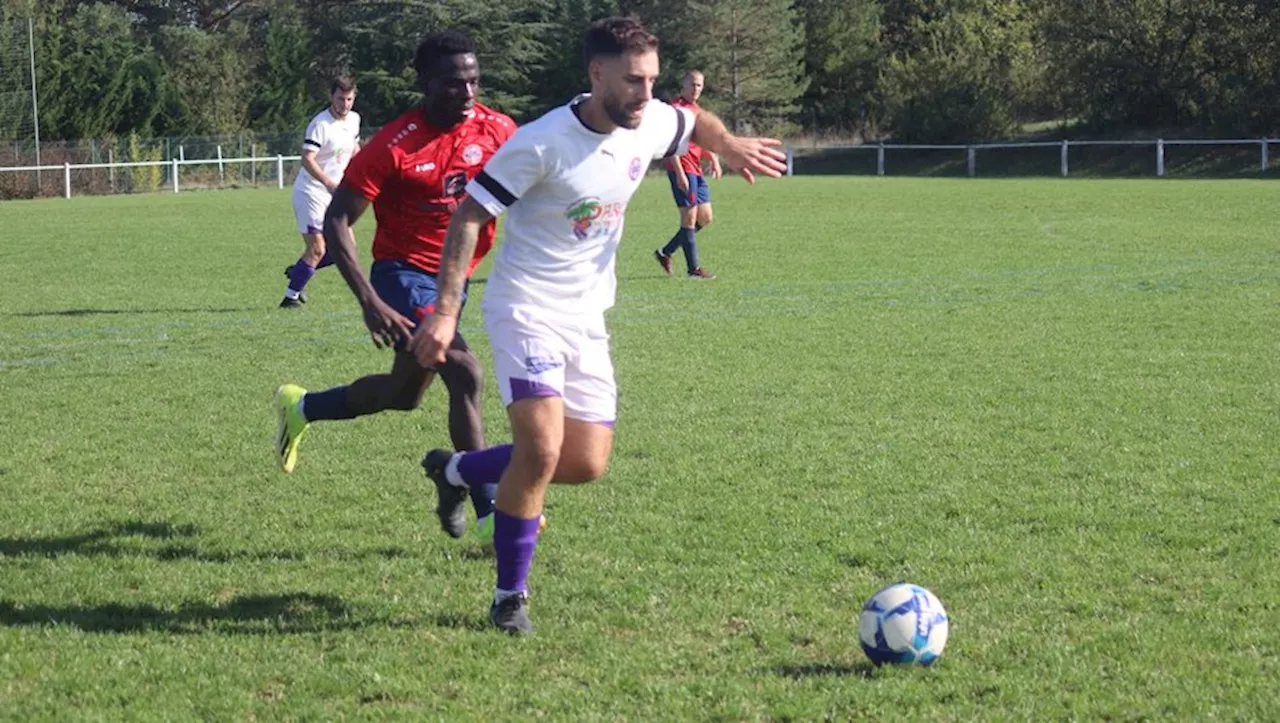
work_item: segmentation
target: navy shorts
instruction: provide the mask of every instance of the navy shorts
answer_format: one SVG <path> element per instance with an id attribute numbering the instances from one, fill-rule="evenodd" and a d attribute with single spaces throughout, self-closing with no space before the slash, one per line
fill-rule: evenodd
<path id="1" fill-rule="evenodd" d="M 682 193 L 677 185 L 675 172 L 668 170 L 668 177 L 677 207 L 687 208 L 711 202 L 709 187 L 704 176 L 700 174 L 684 173 L 689 182 L 689 189 L 688 193 Z"/>
<path id="2" fill-rule="evenodd" d="M 370 282 L 379 297 L 392 308 L 412 321 L 415 327 L 426 315 L 434 313 L 438 296 L 436 275 L 405 262 L 390 260 L 374 261 L 370 274 Z M 468 349 L 466 343 L 459 331 L 454 342 L 453 348 Z M 465 308 L 469 279 L 464 286 L 462 300 Z M 404 351 L 404 343 L 398 340 L 395 347 L 399 351 Z"/>

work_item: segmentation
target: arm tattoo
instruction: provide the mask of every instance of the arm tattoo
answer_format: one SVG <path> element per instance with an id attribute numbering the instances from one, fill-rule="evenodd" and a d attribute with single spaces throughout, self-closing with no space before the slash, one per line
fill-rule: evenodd
<path id="1" fill-rule="evenodd" d="M 470 262 L 474 255 L 481 226 L 490 218 L 488 212 L 469 196 L 462 203 L 452 217 L 441 254 L 440 266 L 437 276 L 437 314 L 457 316 L 460 310 L 462 292 Z"/>

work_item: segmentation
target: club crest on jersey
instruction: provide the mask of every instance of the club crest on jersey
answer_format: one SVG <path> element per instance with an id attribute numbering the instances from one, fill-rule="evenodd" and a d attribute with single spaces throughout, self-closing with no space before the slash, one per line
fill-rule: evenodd
<path id="1" fill-rule="evenodd" d="M 634 157 L 631 161 L 629 167 L 629 178 L 633 181 L 637 180 L 641 174 L 642 170 L 642 163 L 640 157 Z"/>
<path id="2" fill-rule="evenodd" d="M 479 163 L 483 158 L 483 150 L 478 144 L 471 144 L 465 147 L 461 155 L 463 161 L 468 165 L 473 166 Z"/>
<path id="3" fill-rule="evenodd" d="M 618 202 L 603 203 L 596 197 L 587 197 L 577 201 L 566 209 L 565 216 L 571 222 L 575 238 L 581 240 L 608 235 L 620 225 L 626 204 Z"/>

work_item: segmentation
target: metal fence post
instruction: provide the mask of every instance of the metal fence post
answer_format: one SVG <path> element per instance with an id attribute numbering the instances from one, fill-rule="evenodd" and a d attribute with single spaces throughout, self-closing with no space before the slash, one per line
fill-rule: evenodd
<path id="1" fill-rule="evenodd" d="M 172 181 L 172 190 L 175 194 L 179 192 L 179 159 L 174 158 L 170 160 L 172 165 L 171 171 Z"/>
<path id="2" fill-rule="evenodd" d="M 1266 173 L 1269 168 L 1269 139 L 1263 138 L 1260 143 L 1261 147 L 1261 172 Z"/>
<path id="3" fill-rule="evenodd" d="M 71 184 L 71 170 L 69 162 L 64 162 L 64 192 L 65 198 L 69 199 L 72 197 Z"/>
<path id="4" fill-rule="evenodd" d="M 278 189 L 284 189 L 283 164 L 283 156 L 279 153 L 276 160 L 277 162 L 277 185 Z"/>
<path id="5" fill-rule="evenodd" d="M 966 146 L 967 171 L 969 177 L 974 177 L 976 172 L 976 152 L 974 146 Z"/>
<path id="6" fill-rule="evenodd" d="M 1060 159 L 1060 166 L 1061 176 L 1065 178 L 1068 176 L 1069 169 L 1068 162 L 1068 154 L 1069 142 L 1064 139 L 1061 144 Z"/>
<path id="7" fill-rule="evenodd" d="M 786 145 L 786 176 L 793 176 L 794 158 L 793 151 L 791 145 Z"/>
<path id="8" fill-rule="evenodd" d="M 1163 177 L 1165 174 L 1165 151 L 1163 139 L 1158 139 L 1157 142 L 1156 167 L 1156 173 L 1157 177 Z"/>
<path id="9" fill-rule="evenodd" d="M 113 149 L 109 147 L 108 150 L 108 158 L 109 184 L 113 194 L 117 193 L 116 178 L 115 170 Z"/>
<path id="10" fill-rule="evenodd" d="M 885 176 L 885 146 L 883 142 L 879 142 L 877 149 L 877 176 Z"/>
<path id="11" fill-rule="evenodd" d="M 217 154 L 220 183 L 225 183 L 225 173 L 223 159 L 223 153 L 221 143 L 217 147 Z"/>
<path id="12" fill-rule="evenodd" d="M 251 183 L 256 186 L 256 143 L 251 144 Z"/>

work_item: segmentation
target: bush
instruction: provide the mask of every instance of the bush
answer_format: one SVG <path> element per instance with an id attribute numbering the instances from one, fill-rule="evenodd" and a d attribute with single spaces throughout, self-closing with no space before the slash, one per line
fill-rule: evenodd
<path id="1" fill-rule="evenodd" d="M 163 166 L 145 166 L 129 167 L 128 172 L 134 192 L 153 192 L 159 190 L 163 179 Z M 128 139 L 128 162 L 154 162 L 163 161 L 163 149 L 158 145 L 148 146 L 143 143 L 136 132 L 130 132 Z"/>

